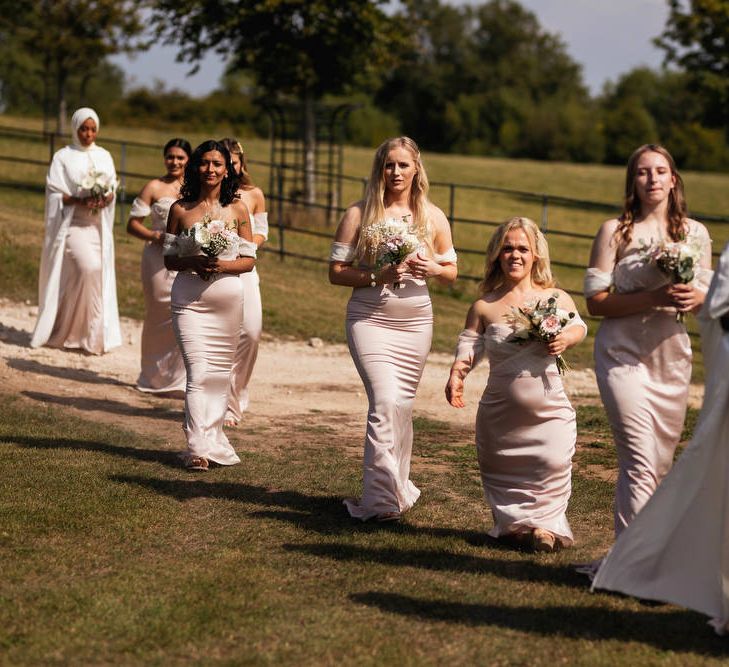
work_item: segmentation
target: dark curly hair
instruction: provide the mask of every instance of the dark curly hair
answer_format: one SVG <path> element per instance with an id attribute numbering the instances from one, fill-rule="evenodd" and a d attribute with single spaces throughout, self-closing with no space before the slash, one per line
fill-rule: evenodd
<path id="1" fill-rule="evenodd" d="M 228 149 L 218 141 L 212 140 L 206 140 L 194 150 L 185 168 L 183 184 L 180 191 L 182 202 L 195 202 L 200 198 L 201 184 L 199 171 L 202 161 L 203 154 L 213 151 L 218 151 L 223 155 L 226 166 L 226 174 L 221 184 L 219 200 L 222 206 L 227 206 L 237 199 L 238 180 L 233 167 Z"/>

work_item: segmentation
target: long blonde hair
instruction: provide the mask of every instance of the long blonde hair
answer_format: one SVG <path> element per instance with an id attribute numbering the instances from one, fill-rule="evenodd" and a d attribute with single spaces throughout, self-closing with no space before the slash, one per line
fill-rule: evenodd
<path id="1" fill-rule="evenodd" d="M 386 189 L 385 167 L 388 155 L 394 148 L 405 148 L 412 155 L 416 172 L 413 179 L 408 203 L 412 214 L 411 227 L 432 253 L 432 242 L 429 223 L 428 201 L 429 183 L 418 146 L 412 139 L 406 136 L 387 139 L 376 150 L 368 183 L 365 191 L 363 211 L 356 251 L 356 256 L 361 260 L 372 260 L 377 239 L 368 238 L 367 229 L 385 218 L 385 204 L 384 200 Z"/>
<path id="2" fill-rule="evenodd" d="M 500 254 L 504 246 L 506 235 L 511 231 L 521 229 L 527 235 L 534 257 L 531 273 L 531 280 L 534 285 L 544 288 L 554 287 L 555 283 L 551 273 L 548 244 L 545 237 L 534 221 L 525 217 L 513 217 L 497 227 L 490 239 L 486 249 L 486 255 L 484 277 L 479 287 L 482 296 L 497 289 L 503 285 L 505 280 L 500 261 Z"/>
<path id="3" fill-rule="evenodd" d="M 674 160 L 668 150 L 657 144 L 645 144 L 636 149 L 630 157 L 627 163 L 623 211 L 619 218 L 619 223 L 615 233 L 619 244 L 628 245 L 632 238 L 633 225 L 641 210 L 641 204 L 635 185 L 638 162 L 642 155 L 649 152 L 658 153 L 666 159 L 675 183 L 669 194 L 667 215 L 668 219 L 668 235 L 674 241 L 680 240 L 684 236 L 687 213 L 687 207 L 685 199 L 683 180 L 677 170 Z"/>

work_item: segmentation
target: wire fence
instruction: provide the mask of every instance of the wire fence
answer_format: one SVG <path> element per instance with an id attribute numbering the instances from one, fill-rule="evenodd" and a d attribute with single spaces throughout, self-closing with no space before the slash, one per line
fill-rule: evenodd
<path id="1" fill-rule="evenodd" d="M 472 269 L 483 260 L 484 247 L 473 247 L 473 240 L 484 238 L 477 230 L 496 227 L 505 217 L 477 215 L 483 210 L 514 210 L 514 201 L 528 210 L 550 240 L 553 266 L 575 276 L 586 268 L 586 261 L 574 261 L 574 248 L 580 248 L 583 258 L 595 234 L 560 228 L 559 221 L 578 212 L 582 217 L 599 215 L 603 218 L 616 215 L 620 209 L 619 204 L 495 186 L 431 180 L 431 196 L 443 209 L 450 223 L 457 253 L 464 259 L 458 279 L 475 282 L 481 279 Z M 328 262 L 328 246 L 336 219 L 346 210 L 339 202 L 353 201 L 361 197 L 367 184 L 366 178 L 316 168 L 313 173 L 325 187 L 318 197 L 308 201 L 301 190 L 302 165 L 249 160 L 249 164 L 261 172 L 260 182 L 268 183 L 267 197 L 272 236 L 264 251 L 278 255 L 281 260 L 292 258 L 324 264 Z M 58 135 L 0 125 L 0 162 L 15 165 L 10 179 L 5 169 L 0 169 L 0 186 L 20 188 L 31 191 L 42 191 L 46 169 L 55 151 L 68 140 Z M 133 193 L 154 176 L 149 173 L 150 158 L 159 159 L 160 145 L 138 141 L 105 138 L 103 143 L 114 155 L 120 181 L 117 198 L 117 221 L 125 223 Z M 692 212 L 692 216 L 709 225 L 715 240 L 726 240 L 729 235 L 729 216 L 711 215 Z M 565 288 L 571 295 L 582 296 L 576 276 Z M 714 256 L 718 256 L 721 246 L 715 243 Z"/>

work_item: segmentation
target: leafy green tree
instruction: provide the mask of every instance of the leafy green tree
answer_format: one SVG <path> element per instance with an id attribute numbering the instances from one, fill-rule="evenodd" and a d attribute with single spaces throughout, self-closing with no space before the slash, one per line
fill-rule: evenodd
<path id="1" fill-rule="evenodd" d="M 230 61 L 231 67 L 252 72 L 258 89 L 269 96 L 292 95 L 303 103 L 305 124 L 305 164 L 307 177 L 306 194 L 310 201 L 314 196 L 315 103 L 327 94 L 335 95 L 367 87 L 377 80 L 382 68 L 393 61 L 407 34 L 398 19 L 385 13 L 386 0 L 338 0 L 335 4 L 329 0 L 267 0 L 255 3 L 242 0 L 157 0 L 154 16 L 159 33 L 170 43 L 180 45 L 179 59 L 196 64 L 211 48 Z"/>
<path id="2" fill-rule="evenodd" d="M 31 61 L 41 64 L 45 86 L 52 81 L 57 110 L 57 132 L 64 132 L 69 80 L 74 76 L 79 77 L 83 89 L 109 55 L 137 50 L 148 45 L 141 38 L 144 27 L 141 10 L 147 3 L 143 0 L 0 0 L 0 42 L 12 45 L 31 59 L 25 63 L 35 78 L 39 78 Z"/>
<path id="3" fill-rule="evenodd" d="M 705 123 L 713 127 L 723 127 L 729 134 L 729 3 L 725 0 L 690 0 L 687 8 L 685 0 L 668 0 L 669 16 L 663 34 L 654 41 L 666 53 L 666 62 L 676 64 L 689 74 L 695 91 L 705 99 Z"/>
<path id="4" fill-rule="evenodd" d="M 601 141 L 585 141 L 585 133 L 599 134 L 588 93 L 583 83 L 580 66 L 571 59 L 559 38 L 544 31 L 535 16 L 513 0 L 492 0 L 479 6 L 450 6 L 435 0 L 413 0 L 406 5 L 405 17 L 408 24 L 414 26 L 418 49 L 388 76 L 376 98 L 380 107 L 398 115 L 404 131 L 418 139 L 425 147 L 438 150 L 538 157 L 558 156 L 562 159 L 600 159 Z"/>

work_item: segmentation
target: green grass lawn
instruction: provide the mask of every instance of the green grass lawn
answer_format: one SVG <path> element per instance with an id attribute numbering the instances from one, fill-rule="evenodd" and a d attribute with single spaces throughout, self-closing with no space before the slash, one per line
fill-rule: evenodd
<path id="1" fill-rule="evenodd" d="M 715 637 L 702 616 L 671 606 L 647 606 L 628 598 L 592 592 L 570 565 L 601 553 L 611 532 L 612 483 L 577 471 L 569 515 L 577 540 L 576 548 L 552 555 L 535 555 L 504 549 L 484 536 L 490 522 L 482 496 L 470 431 L 422 418 L 416 420 L 414 479 L 424 495 L 400 525 L 369 525 L 348 519 L 340 500 L 360 492 L 360 460 L 344 453 L 352 434 L 337 428 L 337 415 L 313 411 L 253 432 L 237 431 L 234 440 L 243 464 L 195 476 L 180 469 L 168 444 L 155 438 L 85 420 L 23 398 L 4 396 L 0 440 L 6 466 L 0 488 L 0 553 L 3 559 L 3 582 L 0 588 L 0 663 L 10 665 L 71 664 L 220 665 L 258 664 L 549 665 L 719 665 L 726 656 L 725 640 Z M 604 417 L 598 410 L 579 414 L 581 435 L 599 444 L 607 438 Z"/>

